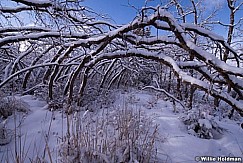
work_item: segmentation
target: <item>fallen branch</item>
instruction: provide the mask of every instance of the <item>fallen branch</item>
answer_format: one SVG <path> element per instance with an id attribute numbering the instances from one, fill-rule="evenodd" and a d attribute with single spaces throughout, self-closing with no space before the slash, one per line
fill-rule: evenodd
<path id="1" fill-rule="evenodd" d="M 171 98 L 176 102 L 180 104 L 185 110 L 186 108 L 182 102 L 171 94 L 169 93 L 165 90 L 161 88 L 156 88 L 153 86 L 146 86 L 142 88 L 142 90 L 147 89 L 149 88 L 157 91 L 162 92 L 167 96 L 170 98 Z"/>

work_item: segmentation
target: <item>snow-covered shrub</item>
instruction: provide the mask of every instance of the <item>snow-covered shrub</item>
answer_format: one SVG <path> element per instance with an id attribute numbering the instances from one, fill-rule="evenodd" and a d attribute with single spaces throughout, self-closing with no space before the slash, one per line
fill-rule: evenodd
<path id="1" fill-rule="evenodd" d="M 81 99 L 81 105 L 86 108 L 86 110 L 92 111 L 96 111 L 101 108 L 105 108 L 110 107 L 112 103 L 114 103 L 116 95 L 116 92 L 114 91 L 110 91 L 105 89 L 101 89 L 99 90 L 95 88 L 91 87 L 86 89 L 82 98 Z"/>
<path id="2" fill-rule="evenodd" d="M 201 138 L 210 139 L 215 139 L 219 138 L 223 131 L 224 130 L 220 127 L 219 126 L 214 119 L 214 117 L 210 115 L 207 109 L 197 108 L 193 108 L 186 113 L 186 115 L 182 116 L 181 119 L 186 126 L 187 124 L 188 133 Z"/>
<path id="3" fill-rule="evenodd" d="M 15 97 L 2 97 L 4 98 L 0 98 L 0 117 L 3 117 L 1 118 L 6 119 L 7 117 L 12 115 L 14 111 L 27 113 L 29 110 L 28 104 L 24 102 L 24 101 L 20 99 L 16 99 Z"/>
<path id="4" fill-rule="evenodd" d="M 155 144 L 157 140 L 158 132 L 158 126 L 153 124 L 151 120 L 138 110 L 129 109 L 126 108 L 122 109 L 116 109 L 111 111 L 107 109 L 103 111 L 102 115 L 98 117 L 93 115 L 95 114 L 87 111 L 82 115 L 75 114 L 73 117 L 69 119 L 74 121 L 69 123 L 73 124 L 73 130 L 67 132 L 67 134 L 60 145 L 59 156 L 60 154 L 60 162 L 88 162 L 90 163 L 103 162 L 156 162 L 156 153 Z"/>
<path id="5" fill-rule="evenodd" d="M 219 105 L 216 109 L 215 116 L 218 116 L 220 120 L 224 118 L 230 118 L 232 120 L 238 121 L 242 118 L 238 112 L 237 111 L 233 111 L 231 106 L 230 106 L 226 103 L 222 101 L 220 101 Z"/>
<path id="6" fill-rule="evenodd" d="M 10 129 L 9 131 L 6 127 L 6 120 L 5 120 L 1 122 L 0 123 L 0 146 L 5 145 L 9 143 L 10 143 L 11 139 L 11 137 L 9 133 Z"/>

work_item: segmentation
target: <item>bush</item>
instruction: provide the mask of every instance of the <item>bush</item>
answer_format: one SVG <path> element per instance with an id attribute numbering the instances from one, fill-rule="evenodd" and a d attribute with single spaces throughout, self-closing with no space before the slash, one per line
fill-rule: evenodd
<path id="1" fill-rule="evenodd" d="M 111 162 L 156 162 L 156 153 L 155 144 L 157 140 L 158 129 L 158 125 L 153 125 L 151 120 L 142 115 L 141 111 L 130 109 L 124 108 L 126 109 L 117 109 L 113 111 L 108 110 L 104 111 L 101 116 L 93 116 L 93 113 L 86 111 L 83 116 L 77 115 L 68 119 L 73 122 L 68 123 L 72 125 L 71 129 L 76 129 L 68 131 L 66 136 L 60 146 L 59 154 L 60 156 L 59 162 L 64 162 Z"/>
<path id="2" fill-rule="evenodd" d="M 221 134 L 223 133 L 223 129 L 215 122 L 213 116 L 209 115 L 207 111 L 208 110 L 199 109 L 192 109 L 187 112 L 186 115 L 181 117 L 181 119 L 186 126 L 187 124 L 188 133 L 201 138 L 208 139 L 216 139 L 220 138 Z"/>
<path id="3" fill-rule="evenodd" d="M 3 97 L 1 98 L 0 99 L 0 117 L 4 119 L 8 118 L 7 117 L 12 115 L 15 111 L 20 112 L 28 113 L 29 109 L 28 104 L 24 102 L 24 101 L 20 99 L 16 99 L 15 97 Z"/>
<path id="4" fill-rule="evenodd" d="M 11 142 L 10 130 L 7 129 L 5 125 L 6 125 L 6 120 L 5 120 L 1 122 L 0 123 L 0 146 L 5 145 Z"/>

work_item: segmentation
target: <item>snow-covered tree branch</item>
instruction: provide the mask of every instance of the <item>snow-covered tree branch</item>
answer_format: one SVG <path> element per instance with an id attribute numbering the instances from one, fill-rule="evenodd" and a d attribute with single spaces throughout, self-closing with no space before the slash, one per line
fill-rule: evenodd
<path id="1" fill-rule="evenodd" d="M 68 102 L 80 101 L 84 95 L 85 88 L 96 79 L 97 87 L 105 87 L 110 88 L 113 83 L 126 83 L 128 74 L 132 72 L 138 74 L 134 75 L 139 78 L 139 73 L 146 71 L 150 71 L 151 78 L 160 76 L 163 73 L 171 74 L 165 79 L 170 81 L 177 79 L 178 87 L 178 91 L 183 83 L 191 85 L 206 92 L 215 98 L 225 101 L 243 116 L 243 69 L 241 65 L 242 60 L 238 51 L 231 47 L 231 43 L 222 37 L 217 35 L 200 25 L 197 18 L 197 5 L 192 0 L 193 8 L 193 13 L 195 17 L 194 23 L 186 23 L 186 13 L 177 1 L 173 1 L 183 21 L 176 19 L 175 16 L 162 6 L 143 8 L 141 13 L 151 13 L 141 15 L 124 25 L 115 25 L 96 15 L 100 15 L 82 5 L 82 2 L 69 1 L 65 3 L 61 1 L 48 1 L 14 0 L 15 6 L 0 7 L 1 26 L 0 33 L 0 49 L 3 55 L 0 56 L 1 69 L 5 69 L 5 73 L 1 73 L 1 79 L 0 88 L 8 87 L 9 81 L 17 81 L 22 83 L 23 89 L 30 89 L 40 84 L 47 87 L 48 95 L 49 99 L 55 99 L 54 88 L 60 85 L 63 89 L 63 95 L 68 98 Z M 32 14 L 31 25 L 26 24 L 19 26 L 25 22 L 19 20 L 20 14 Z M 234 55 L 236 66 L 228 63 L 225 59 L 219 56 Z M 149 31 L 150 27 L 158 31 L 163 31 L 161 35 L 157 33 Z M 161 63 L 167 69 L 160 69 Z M 11 23 L 14 18 L 19 23 Z M 10 25 L 4 25 L 7 21 Z M 106 86 L 105 82 L 109 82 Z M 142 81 L 147 84 L 147 81 Z"/>

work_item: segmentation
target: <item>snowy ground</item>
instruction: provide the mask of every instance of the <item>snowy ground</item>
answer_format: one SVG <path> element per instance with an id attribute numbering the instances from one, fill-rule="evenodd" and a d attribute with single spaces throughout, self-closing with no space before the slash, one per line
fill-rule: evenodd
<path id="1" fill-rule="evenodd" d="M 144 114 L 152 119 L 154 124 L 159 124 L 159 132 L 160 140 L 156 145 L 158 149 L 158 157 L 165 162 L 179 163 L 184 162 L 188 163 L 195 162 L 195 156 L 212 156 L 216 157 L 220 156 L 243 157 L 243 129 L 240 128 L 240 121 L 232 121 L 228 119 L 217 120 L 217 122 L 221 127 L 225 129 L 224 133 L 220 139 L 201 139 L 188 134 L 187 127 L 183 124 L 179 118 L 183 115 L 181 105 L 176 105 L 180 113 L 174 113 L 172 103 L 168 100 L 166 101 L 162 98 L 156 98 L 155 93 L 152 93 L 144 91 L 133 91 L 129 93 L 125 92 L 126 93 L 117 92 L 115 100 L 111 108 L 123 107 L 126 100 L 130 100 L 129 108 L 141 109 Z M 65 115 L 58 111 L 52 112 L 48 111 L 46 103 L 35 98 L 35 97 L 27 95 L 20 98 L 30 105 L 30 113 L 26 115 L 20 114 L 16 114 L 16 116 L 11 116 L 6 123 L 6 127 L 11 131 L 12 139 L 11 143 L 4 146 L 0 146 L 0 162 L 5 162 L 6 158 L 14 163 L 14 156 L 16 152 L 21 154 L 24 159 L 26 157 L 25 162 L 29 161 L 28 157 L 32 159 L 37 155 L 48 157 L 48 152 L 47 148 L 49 148 L 52 155 L 58 157 L 57 145 L 61 140 L 66 130 L 66 119 Z M 87 114 L 95 114 L 94 112 L 87 112 L 83 111 L 80 115 Z M 14 132 L 16 132 L 19 137 L 14 138 Z M 17 131 L 13 130 L 17 125 Z M 21 149 L 19 146 L 21 143 Z M 101 114 L 96 114 L 98 116 Z"/>

